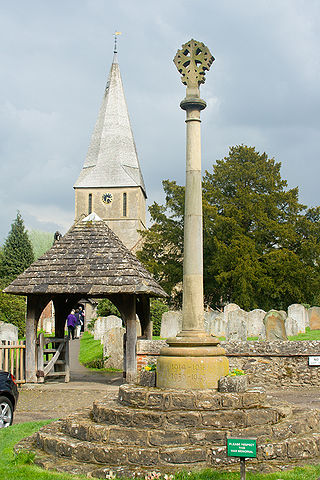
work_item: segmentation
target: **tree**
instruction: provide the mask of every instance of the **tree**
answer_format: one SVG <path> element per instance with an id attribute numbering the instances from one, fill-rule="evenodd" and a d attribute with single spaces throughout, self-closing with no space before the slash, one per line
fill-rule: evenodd
<path id="1" fill-rule="evenodd" d="M 38 230 L 29 230 L 27 233 L 33 249 L 35 259 L 37 259 L 49 250 L 52 246 L 54 242 L 54 233 L 46 232 Z"/>
<path id="2" fill-rule="evenodd" d="M 181 286 L 183 266 L 182 260 L 183 242 L 183 223 L 184 201 L 184 187 L 179 186 L 173 181 L 166 180 L 162 182 L 166 197 L 166 202 L 165 206 L 160 206 L 155 202 L 148 208 L 154 223 L 149 230 L 140 231 L 144 239 L 143 247 L 141 251 L 137 252 L 137 255 L 140 260 L 154 276 L 168 294 L 171 294 L 171 306 L 178 305 L 181 301 Z"/>
<path id="3" fill-rule="evenodd" d="M 26 298 L 22 296 L 12 295 L 2 293 L 2 290 L 8 285 L 8 281 L 3 280 L 5 279 L 0 279 L 0 321 L 13 324 L 18 327 L 19 338 L 23 337 L 25 333 L 25 325 L 26 303 Z"/>
<path id="4" fill-rule="evenodd" d="M 4 278 L 13 279 L 23 272 L 34 260 L 34 256 L 32 246 L 25 229 L 23 220 L 19 211 L 16 218 L 12 224 L 11 229 L 6 240 L 5 241 L 2 252 L 1 277 Z"/>
<path id="5" fill-rule="evenodd" d="M 24 336 L 25 326 L 26 302 L 25 297 L 5 294 L 1 292 L 11 281 L 25 270 L 34 260 L 33 249 L 24 226 L 23 219 L 18 211 L 16 218 L 12 224 L 11 229 L 5 242 L 1 249 L 0 262 L 0 320 L 16 325 L 19 329 L 19 335 Z"/>
<path id="6" fill-rule="evenodd" d="M 230 148 L 229 155 L 215 164 L 211 172 L 206 171 L 203 180 L 204 288 L 205 302 L 215 307 L 230 301 L 237 303 L 244 309 L 261 308 L 284 308 L 294 302 L 313 303 L 315 296 L 314 292 L 319 291 L 320 239 L 320 208 L 308 210 L 298 200 L 298 188 L 287 189 L 287 182 L 281 178 L 280 171 L 281 165 L 264 153 L 260 154 L 254 147 L 240 145 Z M 145 242 L 139 257 L 153 273 L 168 293 L 172 293 L 173 286 L 182 281 L 183 235 L 183 205 L 184 189 L 168 179 L 163 184 L 166 195 L 165 206 L 154 204 L 149 209 L 154 225 L 143 234 Z"/>

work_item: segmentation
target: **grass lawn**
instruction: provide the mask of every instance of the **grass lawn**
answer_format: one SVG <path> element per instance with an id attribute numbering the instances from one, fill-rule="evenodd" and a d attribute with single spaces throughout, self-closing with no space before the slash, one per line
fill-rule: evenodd
<path id="1" fill-rule="evenodd" d="M 306 332 L 295 336 L 292 336 L 288 337 L 290 341 L 301 341 L 305 340 L 307 341 L 320 340 L 320 330 L 310 330 L 310 327 L 306 327 Z"/>
<path id="2" fill-rule="evenodd" d="M 81 337 L 80 342 L 79 362 L 88 368 L 93 371 L 98 371 L 102 372 L 105 371 L 112 372 L 121 371 L 116 369 L 108 368 L 103 368 L 103 346 L 99 340 L 94 340 L 94 336 L 87 331 L 84 331 Z"/>
<path id="3" fill-rule="evenodd" d="M 44 421 L 40 422 L 33 422 L 14 425 L 4 429 L 0 429 L 0 476 L 1 480 L 70 480 L 83 479 L 87 478 L 83 476 L 74 476 L 45 471 L 37 467 L 32 464 L 33 460 L 32 455 L 28 452 L 17 455 L 14 454 L 13 449 L 14 445 L 23 438 L 29 436 L 38 430 L 42 426 L 51 422 L 49 421 Z"/>
<path id="4" fill-rule="evenodd" d="M 30 435 L 36 431 L 42 426 L 51 421 L 41 421 L 14 425 L 8 428 L 0 430 L 0 480 L 84 480 L 88 477 L 57 473 L 50 471 L 45 471 L 33 465 L 33 458 L 28 452 L 20 454 L 16 456 L 13 451 L 13 446 L 23 438 Z M 320 474 L 320 465 L 318 466 L 310 466 L 303 468 L 296 468 L 290 472 L 267 474 L 268 475 L 247 473 L 246 476 L 247 480 L 315 480 L 319 478 Z M 183 472 L 174 476 L 175 480 L 240 480 L 240 472 L 232 473 L 221 473 L 210 470 L 206 470 L 199 473 L 194 473 Z"/>

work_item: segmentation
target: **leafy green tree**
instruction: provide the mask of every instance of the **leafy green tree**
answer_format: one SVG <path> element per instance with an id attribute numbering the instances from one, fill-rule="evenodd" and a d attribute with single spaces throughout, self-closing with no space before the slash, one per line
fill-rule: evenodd
<path id="1" fill-rule="evenodd" d="M 2 260 L 0 273 L 2 278 L 13 279 L 23 272 L 34 260 L 34 256 L 32 246 L 27 234 L 21 214 L 18 212 L 16 218 L 12 224 L 11 229 L 3 246 L 2 255 Z"/>
<path id="2" fill-rule="evenodd" d="M 152 298 L 150 304 L 150 314 L 151 320 L 153 323 L 153 335 L 158 336 L 160 336 L 162 314 L 168 311 L 169 309 L 168 305 L 164 302 L 161 300 L 157 298 Z"/>
<path id="3" fill-rule="evenodd" d="M 118 317 L 122 317 L 121 316 L 118 310 L 112 302 L 108 299 L 103 299 L 98 302 L 97 309 L 97 315 L 103 317 L 114 315 Z"/>
<path id="4" fill-rule="evenodd" d="M 25 333 L 25 326 L 26 304 L 26 298 L 22 296 L 10 295 L 1 292 L 8 284 L 8 280 L 0 279 L 0 321 L 13 324 L 17 326 L 19 330 L 19 338 L 23 337 Z"/>
<path id="5" fill-rule="evenodd" d="M 181 302 L 181 287 L 183 267 L 183 224 L 184 202 L 184 187 L 178 186 L 175 181 L 164 180 L 163 186 L 166 196 L 166 202 L 165 206 L 158 205 L 155 201 L 149 208 L 149 210 L 153 223 L 149 230 L 141 231 L 144 241 L 143 247 L 141 251 L 137 252 L 138 257 L 153 274 L 155 278 L 162 286 L 167 293 L 171 294 L 171 302 L 172 306 L 177 305 Z"/>
<path id="6" fill-rule="evenodd" d="M 320 208 L 307 210 L 298 200 L 298 188 L 287 189 L 287 182 L 281 178 L 280 170 L 281 165 L 264 153 L 260 154 L 254 147 L 240 145 L 230 148 L 229 155 L 212 166 L 212 172 L 206 171 L 203 180 L 204 258 L 204 290 L 206 303 L 214 307 L 230 301 L 237 303 L 244 309 L 261 308 L 285 308 L 291 303 L 315 303 L 315 292 L 319 291 L 320 240 Z M 182 281 L 184 188 L 166 180 L 163 184 L 166 195 L 165 206 L 154 204 L 149 209 L 153 223 L 152 227 L 143 234 L 145 242 L 139 257 L 152 272 L 165 289 L 176 299 L 175 286 Z"/>

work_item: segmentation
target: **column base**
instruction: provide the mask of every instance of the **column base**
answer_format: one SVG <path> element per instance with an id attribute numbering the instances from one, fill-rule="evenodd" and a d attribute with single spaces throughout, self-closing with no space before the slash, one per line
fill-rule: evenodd
<path id="1" fill-rule="evenodd" d="M 219 340 L 215 337 L 211 337 L 204 332 L 188 335 L 189 332 L 180 332 L 176 338 L 168 339 L 169 347 L 164 347 L 161 351 L 157 363 L 157 387 L 162 388 L 185 389 L 193 389 L 197 390 L 208 389 L 218 389 L 218 382 L 221 377 L 227 375 L 229 371 L 229 362 L 225 354 L 225 350 L 219 346 Z"/>

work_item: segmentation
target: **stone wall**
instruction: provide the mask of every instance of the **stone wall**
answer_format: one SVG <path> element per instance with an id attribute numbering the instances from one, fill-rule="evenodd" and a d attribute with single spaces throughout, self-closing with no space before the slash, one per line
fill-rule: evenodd
<path id="1" fill-rule="evenodd" d="M 272 387 L 316 386 L 320 386 L 319 366 L 309 366 L 308 361 L 309 356 L 320 356 L 320 341 L 289 341 L 275 342 L 221 342 L 221 344 L 226 350 L 229 359 L 230 369 L 235 368 L 243 369 L 250 377 L 250 384 Z"/>
<path id="2" fill-rule="evenodd" d="M 136 348 L 137 356 L 137 367 L 138 373 L 145 366 L 151 363 L 156 363 L 158 357 L 160 353 L 160 351 L 163 346 L 167 346 L 166 340 L 137 340 Z"/>
<path id="3" fill-rule="evenodd" d="M 271 388 L 277 387 L 320 386 L 320 366 L 309 366 L 309 356 L 320 356 L 320 341 L 283 341 L 263 342 L 221 342 L 221 346 L 225 348 L 229 361 L 230 369 L 239 368 L 245 371 L 249 376 L 249 383 L 255 386 L 263 386 Z M 155 363 L 162 347 L 167 343 L 164 341 L 158 341 L 138 340 L 137 345 L 137 367 L 139 372 L 143 366 L 149 363 Z"/>

